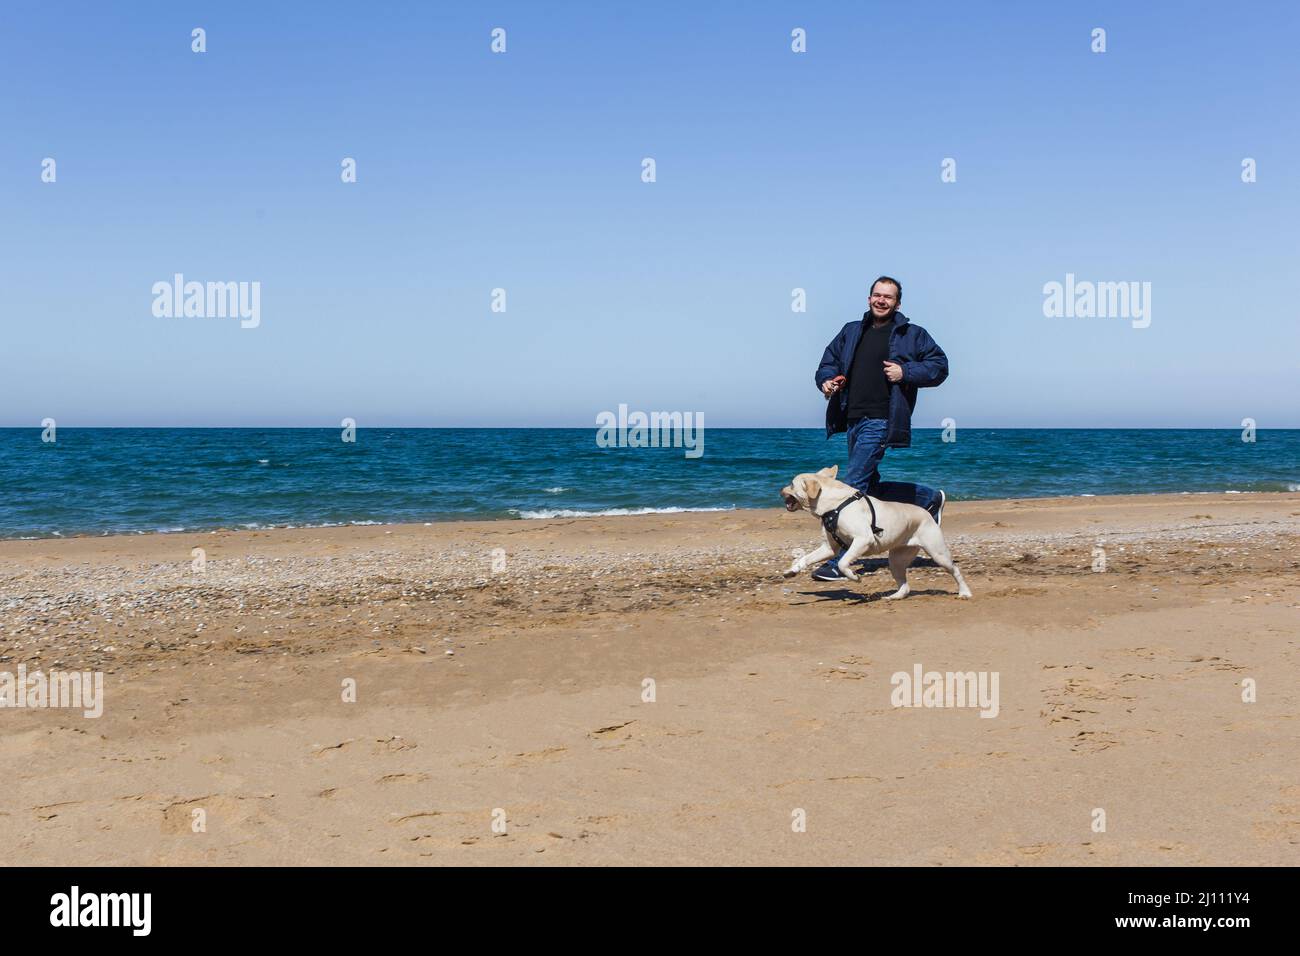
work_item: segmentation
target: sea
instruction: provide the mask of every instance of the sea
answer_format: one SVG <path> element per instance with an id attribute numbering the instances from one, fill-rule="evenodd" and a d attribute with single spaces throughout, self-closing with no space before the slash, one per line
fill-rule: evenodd
<path id="1" fill-rule="evenodd" d="M 596 429 L 358 428 L 349 442 L 340 428 L 59 428 L 52 434 L 37 428 L 0 428 L 0 538 L 18 538 L 488 519 L 505 521 L 780 507 L 779 489 L 795 474 L 847 462 L 844 435 L 828 440 L 822 429 L 706 429 L 699 457 L 681 447 L 601 447 Z M 1300 491 L 1300 430 L 1260 429 L 1249 442 L 1238 429 L 1010 429 L 914 430 L 912 448 L 887 452 L 880 472 L 886 481 L 916 481 L 945 489 L 950 500 L 1174 493 L 1249 493 Z"/>

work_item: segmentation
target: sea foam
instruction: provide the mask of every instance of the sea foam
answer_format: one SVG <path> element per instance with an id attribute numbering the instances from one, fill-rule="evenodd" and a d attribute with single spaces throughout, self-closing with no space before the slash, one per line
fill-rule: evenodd
<path id="1" fill-rule="evenodd" d="M 726 507 L 711 507 L 689 508 L 677 507 L 655 508 L 651 507 L 631 509 L 627 508 L 616 508 L 588 511 L 569 509 L 549 509 L 531 510 L 509 509 L 510 513 L 526 519 L 569 518 L 575 517 L 618 516 L 696 512 L 735 511 L 735 505 Z"/>

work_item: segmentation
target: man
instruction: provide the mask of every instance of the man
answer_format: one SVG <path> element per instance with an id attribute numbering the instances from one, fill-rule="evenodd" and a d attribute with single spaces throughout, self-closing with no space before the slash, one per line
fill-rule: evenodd
<path id="1" fill-rule="evenodd" d="M 849 464 L 842 480 L 877 499 L 917 504 L 940 522 L 946 495 L 920 484 L 881 481 L 878 467 L 886 449 L 910 447 L 910 421 L 919 388 L 937 386 L 948 377 L 947 356 L 922 327 L 912 324 L 898 309 L 903 295 L 899 281 L 884 275 L 871 284 L 868 312 L 859 321 L 849 322 L 826 348 L 814 380 L 827 399 L 826 424 L 828 438 L 839 432 L 847 432 Z M 822 581 L 842 580 L 835 558 L 815 571 L 812 578 Z"/>

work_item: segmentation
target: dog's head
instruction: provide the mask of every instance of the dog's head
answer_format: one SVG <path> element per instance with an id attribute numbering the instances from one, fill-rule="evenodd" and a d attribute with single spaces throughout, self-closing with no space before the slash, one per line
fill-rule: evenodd
<path id="1" fill-rule="evenodd" d="M 836 479 L 838 466 L 832 466 L 813 473 L 806 473 L 795 476 L 790 483 L 780 491 L 787 511 L 793 512 L 803 508 L 812 511 L 822 490 L 823 482 Z"/>

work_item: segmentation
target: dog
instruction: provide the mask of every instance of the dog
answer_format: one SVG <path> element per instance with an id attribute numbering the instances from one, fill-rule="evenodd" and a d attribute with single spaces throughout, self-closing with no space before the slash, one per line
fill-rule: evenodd
<path id="1" fill-rule="evenodd" d="M 972 593 L 951 556 L 939 526 L 929 513 L 916 505 L 884 501 L 864 495 L 852 500 L 859 493 L 851 486 L 836 479 L 837 465 L 817 472 L 797 475 L 780 493 L 788 511 L 807 510 L 816 517 L 823 519 L 824 543 L 814 551 L 797 559 L 783 574 L 788 578 L 836 555 L 841 548 L 846 549 L 836 566 L 847 579 L 857 582 L 861 577 L 852 568 L 852 562 L 863 556 L 888 552 L 890 572 L 899 588 L 886 599 L 903 599 L 910 593 L 906 570 L 921 549 L 938 565 L 952 576 L 959 587 L 958 598 L 969 599 Z M 829 526 L 825 518 L 829 512 L 832 522 Z"/>

